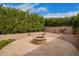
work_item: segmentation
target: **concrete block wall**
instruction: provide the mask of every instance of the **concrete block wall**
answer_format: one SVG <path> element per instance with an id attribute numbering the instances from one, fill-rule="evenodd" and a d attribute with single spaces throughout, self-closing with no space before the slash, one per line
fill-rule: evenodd
<path id="1" fill-rule="evenodd" d="M 64 29 L 65 29 L 64 32 L 66 34 L 72 34 L 73 32 L 73 27 L 71 26 L 60 26 L 56 27 L 45 27 L 44 31 L 49 32 L 56 33 L 60 33 L 60 29 L 62 31 Z"/>

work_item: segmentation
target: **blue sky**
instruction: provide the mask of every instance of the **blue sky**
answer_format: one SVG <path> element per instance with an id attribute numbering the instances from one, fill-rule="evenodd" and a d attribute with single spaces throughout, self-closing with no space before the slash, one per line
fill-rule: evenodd
<path id="1" fill-rule="evenodd" d="M 43 16 L 48 18 L 49 17 L 64 17 L 69 16 L 67 17 L 75 15 L 78 13 L 79 13 L 79 3 L 34 3 L 36 4 L 32 3 L 6 3 L 8 4 L 3 4 L 5 8 L 6 7 L 10 7 L 19 9 L 24 11 L 29 10 L 32 12 L 37 13 Z"/>

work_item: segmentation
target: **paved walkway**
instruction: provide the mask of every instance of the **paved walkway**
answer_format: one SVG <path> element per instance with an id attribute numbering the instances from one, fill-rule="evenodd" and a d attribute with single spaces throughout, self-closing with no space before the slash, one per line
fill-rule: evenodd
<path id="1" fill-rule="evenodd" d="M 45 44 L 40 45 L 36 45 L 32 43 L 31 42 L 32 38 L 33 38 L 42 34 L 42 32 L 38 33 L 37 31 L 37 33 L 33 33 L 29 36 L 27 35 L 23 36 L 23 35 L 19 38 L 21 39 L 15 39 L 17 40 L 9 44 L 2 49 L 0 51 L 0 55 L 7 56 L 15 56 L 28 55 L 33 55 L 31 56 L 36 55 L 51 55 L 49 56 L 53 55 L 51 56 L 55 55 L 59 55 L 57 56 L 62 55 L 78 55 L 78 52 L 76 48 L 70 43 L 66 41 L 59 39 L 58 37 L 62 36 L 59 34 L 46 33 L 45 37 L 47 38 L 47 43 Z"/>

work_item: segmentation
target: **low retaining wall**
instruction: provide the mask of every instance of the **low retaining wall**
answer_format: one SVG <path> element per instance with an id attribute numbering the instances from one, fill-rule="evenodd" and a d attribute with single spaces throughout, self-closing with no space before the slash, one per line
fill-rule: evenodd
<path id="1" fill-rule="evenodd" d="M 63 32 L 63 33 L 68 34 L 72 34 L 73 32 L 73 27 L 71 26 L 60 26 L 56 27 L 45 27 L 44 31 L 45 30 L 47 32 L 57 33 L 61 33 L 62 30 L 65 29 Z"/>

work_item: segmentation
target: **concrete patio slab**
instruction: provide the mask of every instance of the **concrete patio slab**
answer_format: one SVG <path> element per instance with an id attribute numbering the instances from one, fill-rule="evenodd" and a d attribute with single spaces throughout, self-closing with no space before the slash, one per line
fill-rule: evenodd
<path id="1" fill-rule="evenodd" d="M 78 55 L 78 51 L 77 50 L 72 43 L 70 43 L 64 40 L 57 38 L 61 36 L 62 35 L 58 34 L 46 33 L 45 37 L 47 38 L 47 43 L 45 44 L 38 45 L 31 43 L 31 40 L 33 40 L 33 38 L 42 34 L 44 32 L 39 32 L 41 33 L 38 32 L 36 33 L 30 33 L 32 34 L 28 36 L 24 36 L 19 39 L 15 39 L 17 40 L 9 44 L 0 50 L 0 56 L 24 56 L 22 55 L 30 56 L 34 56 L 32 55 L 37 56 L 35 55 L 40 56 L 40 55 L 43 56 L 47 56 L 45 55 L 52 56 L 56 56 L 71 55 Z"/>

